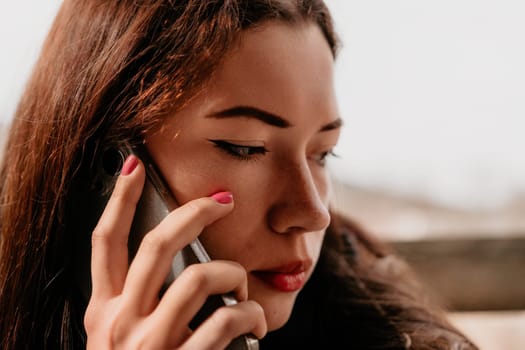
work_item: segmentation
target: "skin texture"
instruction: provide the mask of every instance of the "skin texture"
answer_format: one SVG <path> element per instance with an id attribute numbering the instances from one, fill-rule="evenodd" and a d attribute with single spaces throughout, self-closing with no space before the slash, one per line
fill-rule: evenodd
<path id="1" fill-rule="evenodd" d="M 251 332 L 259 337 L 284 325 L 289 317 L 297 295 L 313 272 L 330 218 L 328 210 L 330 187 L 325 161 L 338 140 L 340 123 L 333 85 L 333 56 L 318 26 L 313 24 L 289 25 L 270 22 L 244 33 L 238 46 L 232 50 L 206 87 L 181 110 L 168 118 L 159 129 L 146 137 L 147 146 L 175 196 L 182 205 L 145 237 L 131 266 L 127 268 L 127 251 L 122 244 L 128 233 L 134 210 L 144 179 L 143 164 L 130 159 L 104 214 L 93 234 L 93 255 L 92 260 L 93 294 L 86 312 L 85 322 L 89 348 L 145 345 L 154 348 L 176 347 L 187 348 L 222 348 L 236 335 Z M 175 253 L 198 235 L 214 262 L 194 265 L 181 274 L 159 301 L 156 296 Z M 235 307 L 222 308 L 191 335 L 186 326 L 208 295 L 234 291 L 240 301 Z M 233 202 L 223 203 L 209 197 L 219 192 L 230 192 L 233 196 Z"/>
<path id="2" fill-rule="evenodd" d="M 166 177 L 176 197 L 182 202 L 221 191 L 232 191 L 235 201 L 235 209 L 225 218 L 207 228 L 200 238 L 213 258 L 238 261 L 248 272 L 249 297 L 260 303 L 264 308 L 270 330 L 282 326 L 288 318 L 298 291 L 281 292 L 269 287 L 250 272 L 277 268 L 304 260 L 309 277 L 318 258 L 325 229 L 329 222 L 328 210 L 329 184 L 326 170 L 318 160 L 321 155 L 334 147 L 338 137 L 338 129 L 320 132 L 321 127 L 338 119 L 332 79 L 333 58 L 326 42 L 316 25 L 293 27 L 282 24 L 272 24 L 246 33 L 239 48 L 225 61 L 206 90 L 164 126 L 162 132 L 151 136 L 148 140 L 153 157 Z M 278 115 L 294 126 L 281 128 L 244 116 L 218 119 L 208 116 L 235 106 L 250 106 Z M 235 144 L 249 146 L 264 146 L 269 152 L 263 155 L 256 154 L 245 160 L 235 158 L 214 145 L 207 140 L 226 140 Z"/>

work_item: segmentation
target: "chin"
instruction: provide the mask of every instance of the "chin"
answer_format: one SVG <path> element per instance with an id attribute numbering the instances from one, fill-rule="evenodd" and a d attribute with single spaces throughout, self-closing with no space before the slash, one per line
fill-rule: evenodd
<path id="1" fill-rule="evenodd" d="M 284 326 L 288 321 L 291 313 L 288 313 L 285 315 L 282 314 L 270 316 L 267 315 L 267 322 L 268 332 L 274 331 Z"/>
<path id="2" fill-rule="evenodd" d="M 286 294 L 279 293 L 276 295 L 259 298 L 255 297 L 252 299 L 257 300 L 264 310 L 268 329 L 268 331 L 273 331 L 283 327 L 290 318 L 297 294 L 297 293 L 290 294 L 286 293 Z"/>

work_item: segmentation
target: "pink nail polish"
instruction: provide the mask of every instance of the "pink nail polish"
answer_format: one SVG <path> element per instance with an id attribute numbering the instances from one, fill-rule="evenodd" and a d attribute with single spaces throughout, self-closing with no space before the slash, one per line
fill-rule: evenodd
<path id="1" fill-rule="evenodd" d="M 219 203 L 224 204 L 228 204 L 232 202 L 233 202 L 233 197 L 232 193 L 228 192 L 219 192 L 214 194 L 210 197 L 212 198 Z"/>
<path id="2" fill-rule="evenodd" d="M 124 176 L 131 174 L 138 164 L 138 159 L 137 157 L 133 155 L 129 155 L 125 161 L 122 167 L 121 171 L 121 175 L 125 175 Z"/>

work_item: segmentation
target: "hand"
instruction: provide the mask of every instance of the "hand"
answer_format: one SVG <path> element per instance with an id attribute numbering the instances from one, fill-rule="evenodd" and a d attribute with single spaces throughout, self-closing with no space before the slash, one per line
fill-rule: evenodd
<path id="1" fill-rule="evenodd" d="M 170 213 L 162 222 L 145 236 L 129 268 L 127 241 L 136 206 L 143 188 L 145 173 L 143 165 L 135 156 L 131 156 L 126 162 L 110 199 L 92 235 L 92 294 L 85 315 L 84 322 L 88 338 L 87 349 L 223 349 L 237 336 L 250 332 L 260 339 L 267 331 L 263 309 L 256 302 L 247 300 L 247 273 L 241 265 L 230 261 L 213 261 L 209 263 L 189 265 L 175 280 L 159 300 L 159 292 L 171 265 L 174 255 L 198 236 L 205 227 L 233 210 L 233 203 L 222 204 L 211 198 L 200 198 L 189 202 Z M 209 295 L 231 292 L 235 294 L 239 304 L 219 308 L 193 332 L 188 325 Z"/>

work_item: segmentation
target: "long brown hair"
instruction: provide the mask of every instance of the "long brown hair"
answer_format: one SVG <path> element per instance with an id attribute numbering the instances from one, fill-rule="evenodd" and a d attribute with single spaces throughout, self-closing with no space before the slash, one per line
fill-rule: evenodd
<path id="1" fill-rule="evenodd" d="M 178 110 L 210 80 L 223 55 L 234 46 L 242 31 L 270 20 L 278 20 L 293 24 L 304 20 L 318 23 L 335 55 L 337 43 L 328 11 L 321 0 L 226 0 L 222 1 L 130 0 L 115 1 L 99 0 L 66 0 L 59 11 L 17 109 L 6 146 L 1 170 L 0 225 L 0 343 L 3 348 L 74 348 L 82 344 L 83 328 L 72 320 L 82 319 L 75 307 L 71 283 L 72 244 L 76 238 L 67 212 L 73 183 L 83 165 L 90 160 L 98 144 L 118 140 L 137 142 L 165 116 Z"/>

